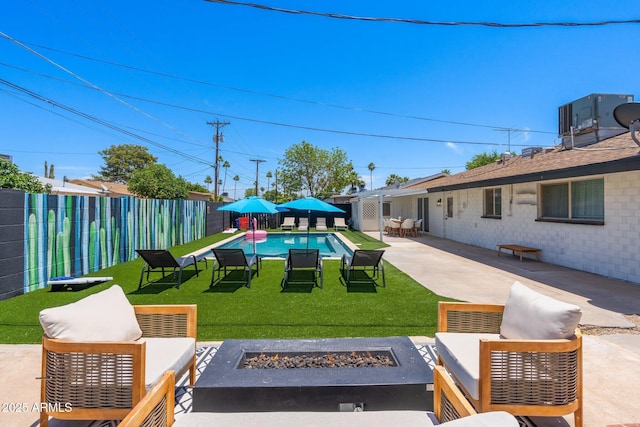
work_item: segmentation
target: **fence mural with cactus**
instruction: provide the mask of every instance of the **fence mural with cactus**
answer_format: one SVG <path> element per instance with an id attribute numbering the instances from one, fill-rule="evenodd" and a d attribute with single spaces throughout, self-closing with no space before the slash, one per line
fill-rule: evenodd
<path id="1" fill-rule="evenodd" d="M 25 266 L 24 293 L 45 287 L 49 278 L 61 276 L 81 276 L 121 262 L 130 261 L 136 257 L 135 248 L 163 249 L 192 241 L 204 237 L 206 232 L 206 201 L 138 199 L 130 196 L 118 198 L 31 194 L 25 195 Z"/>

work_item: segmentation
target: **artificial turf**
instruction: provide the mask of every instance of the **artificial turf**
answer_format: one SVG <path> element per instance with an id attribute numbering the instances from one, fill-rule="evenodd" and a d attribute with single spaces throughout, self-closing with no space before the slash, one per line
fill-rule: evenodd
<path id="1" fill-rule="evenodd" d="M 324 285 L 322 289 L 305 284 L 292 284 L 283 292 L 281 285 L 284 269 L 284 260 L 263 260 L 258 277 L 253 277 L 250 289 L 232 281 L 223 281 L 210 289 L 211 262 L 206 270 L 202 262 L 198 265 L 203 269 L 197 277 L 190 267 L 183 271 L 183 285 L 178 290 L 170 281 L 161 279 L 159 274 L 151 275 L 155 282 L 138 289 L 142 260 L 136 260 L 106 268 L 93 274 L 97 276 L 113 276 L 113 281 L 76 291 L 51 292 L 49 288 L 38 290 L 0 302 L 0 343 L 40 343 L 42 331 L 37 314 L 45 308 L 67 304 L 117 284 L 123 288 L 132 304 L 198 304 L 198 341 L 221 341 L 227 339 L 361 337 L 396 336 L 433 336 L 436 330 L 438 301 L 448 299 L 436 295 L 390 264 L 385 262 L 386 287 L 363 284 L 347 289 L 340 273 L 340 260 L 324 260 Z M 227 238 L 227 234 L 220 233 L 170 249 L 173 254 L 179 256 Z M 342 233 L 362 248 L 367 249 L 384 247 L 382 243 L 362 233 L 350 231 Z"/>

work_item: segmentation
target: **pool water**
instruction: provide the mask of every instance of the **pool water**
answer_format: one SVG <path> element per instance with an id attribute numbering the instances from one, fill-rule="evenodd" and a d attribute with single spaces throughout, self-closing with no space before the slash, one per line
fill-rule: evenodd
<path id="1" fill-rule="evenodd" d="M 275 257 L 286 258 L 288 254 L 289 249 L 305 249 L 307 246 L 307 234 L 301 233 L 268 233 L 265 241 L 256 240 L 256 252 L 261 257 Z M 308 245 L 309 249 L 319 249 L 322 257 L 340 258 L 344 254 L 351 256 L 353 252 L 332 233 L 310 233 L 308 239 Z M 243 235 L 232 241 L 220 246 L 220 248 L 240 248 L 247 254 L 253 254 L 253 244 L 252 240 L 246 240 Z"/>

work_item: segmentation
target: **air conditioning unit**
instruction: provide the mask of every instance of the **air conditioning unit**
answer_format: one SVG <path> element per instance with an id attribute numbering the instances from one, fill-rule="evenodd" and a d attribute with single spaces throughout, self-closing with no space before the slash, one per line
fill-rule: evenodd
<path id="1" fill-rule="evenodd" d="M 592 94 L 559 107 L 558 135 L 562 140 L 562 144 L 566 149 L 592 144 L 628 131 L 618 124 L 613 115 L 613 110 L 619 105 L 633 101 L 635 96 L 627 94 Z"/>

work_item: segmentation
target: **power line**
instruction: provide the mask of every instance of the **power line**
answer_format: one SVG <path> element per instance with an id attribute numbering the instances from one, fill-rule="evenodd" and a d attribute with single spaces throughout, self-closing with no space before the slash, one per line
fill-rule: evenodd
<path id="1" fill-rule="evenodd" d="M 213 83 L 201 80 L 172 75 L 170 74 L 141 68 L 109 61 L 102 60 L 83 55 L 56 49 L 33 43 L 24 43 L 26 44 L 59 53 L 109 65 L 176 80 L 178 80 L 245 93 L 257 95 L 290 101 L 315 105 L 351 111 L 394 117 L 448 124 L 464 126 L 498 129 L 507 129 L 506 127 L 449 120 L 436 119 L 420 116 L 381 111 L 351 106 L 347 106 L 319 101 L 298 98 L 241 88 Z M 555 132 L 532 130 L 526 130 L 532 133 L 555 134 Z M 9 65 L 1 64 L 18 69 L 20 68 Z"/>
<path id="2" fill-rule="evenodd" d="M 347 15 L 343 14 L 302 10 L 280 8 L 259 4 L 233 1 L 229 0 L 204 0 L 213 3 L 250 7 L 265 10 L 291 14 L 316 16 L 339 19 L 376 22 L 406 23 L 411 24 L 438 26 L 474 26 L 502 28 L 543 27 L 574 27 L 615 25 L 626 24 L 640 24 L 640 19 L 620 20 L 610 20 L 587 22 L 548 22 L 526 23 L 504 23 L 485 21 L 432 21 L 416 19 L 381 17 L 370 17 Z"/>
<path id="3" fill-rule="evenodd" d="M 211 166 L 211 164 L 202 160 L 201 158 L 189 155 L 169 147 L 163 145 L 152 140 L 129 131 L 113 124 L 107 121 L 75 109 L 64 104 L 55 101 L 15 84 L 0 78 L 0 83 L 41 101 L 64 110 L 111 129 L 124 134 L 128 136 L 142 141 L 188 159 Z"/>

